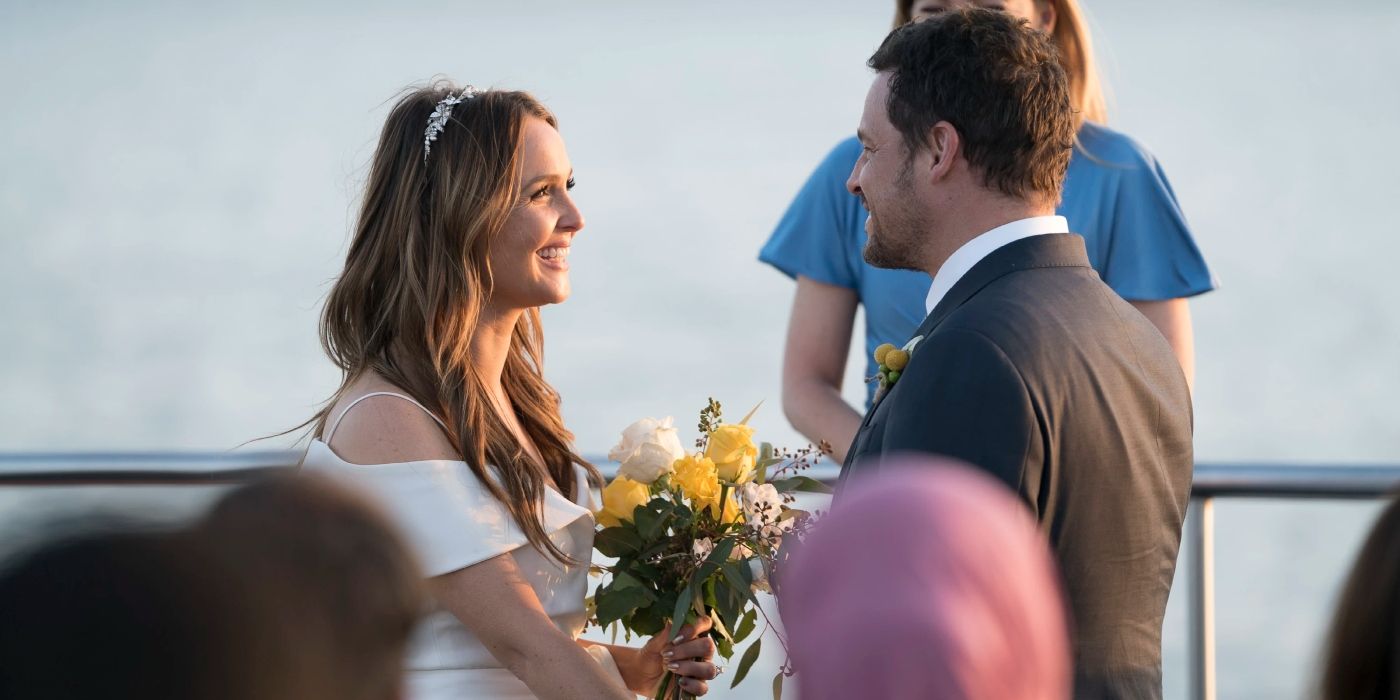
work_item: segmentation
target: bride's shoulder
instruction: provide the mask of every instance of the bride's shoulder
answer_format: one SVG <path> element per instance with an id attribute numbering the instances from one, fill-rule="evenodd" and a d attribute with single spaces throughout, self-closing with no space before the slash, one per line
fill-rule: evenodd
<path id="1" fill-rule="evenodd" d="M 458 460 L 462 457 L 453 447 L 443 429 L 434 417 L 418 404 L 404 398 L 410 396 L 406 391 L 378 377 L 369 377 L 356 382 L 332 408 L 330 415 L 333 431 L 326 443 L 342 460 L 354 464 L 384 464 L 430 460 Z"/>

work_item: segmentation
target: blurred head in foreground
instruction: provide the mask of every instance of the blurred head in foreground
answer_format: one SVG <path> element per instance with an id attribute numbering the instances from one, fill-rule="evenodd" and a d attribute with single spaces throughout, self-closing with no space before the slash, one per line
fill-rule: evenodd
<path id="1" fill-rule="evenodd" d="M 252 638 L 242 635 L 242 617 L 216 568 L 206 567 L 189 539 L 173 534 L 104 523 L 104 527 L 57 539 L 11 559 L 0 573 L 0 696 L 8 700 L 39 700 L 77 698 L 155 699 L 251 697 L 252 688 L 246 670 L 232 668 L 233 653 Z"/>
<path id="2" fill-rule="evenodd" d="M 1400 500 L 1395 500 L 1383 511 L 1363 546 L 1340 597 L 1325 653 L 1319 697 L 1325 700 L 1376 700 L 1400 697 Z"/>
<path id="3" fill-rule="evenodd" d="M 261 641 L 248 660 L 252 668 L 275 669 L 288 697 L 345 700 L 388 700 L 401 696 L 406 649 L 411 632 L 427 601 L 419 567 L 386 517 L 362 495 L 347 486 L 323 477 L 303 475 L 270 479 L 237 489 L 222 498 L 190 534 L 225 557 L 238 594 L 261 622 L 256 632 Z"/>
<path id="4" fill-rule="evenodd" d="M 158 700 L 390 700 L 402 696 L 403 664 L 409 635 L 426 600 L 418 567 L 383 515 L 360 495 L 324 478 L 298 477 L 272 479 L 230 491 L 201 521 L 179 532 L 91 522 L 79 534 L 53 540 L 9 560 L 0 573 L 0 699 L 17 700 L 86 698 Z"/>
<path id="5" fill-rule="evenodd" d="M 907 456 L 891 458 L 877 476 L 853 483 L 798 548 L 781 574 L 780 606 L 804 699 L 813 700 L 859 697 L 901 698 L 1058 700 L 1068 697 L 1071 681 L 1065 608 L 1052 558 L 1025 507 L 999 483 L 952 460 Z"/>

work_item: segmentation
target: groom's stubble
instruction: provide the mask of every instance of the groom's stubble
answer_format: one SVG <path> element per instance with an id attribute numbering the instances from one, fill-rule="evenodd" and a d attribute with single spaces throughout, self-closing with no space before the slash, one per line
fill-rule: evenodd
<path id="1" fill-rule="evenodd" d="M 899 196 L 879 206 L 879 212 L 870 206 L 865 197 L 861 197 L 869 213 L 866 225 L 867 240 L 862 252 L 863 258 L 868 264 L 881 269 L 924 271 L 923 251 L 932 232 L 930 217 L 917 205 L 911 163 L 906 163 L 893 184 Z"/>

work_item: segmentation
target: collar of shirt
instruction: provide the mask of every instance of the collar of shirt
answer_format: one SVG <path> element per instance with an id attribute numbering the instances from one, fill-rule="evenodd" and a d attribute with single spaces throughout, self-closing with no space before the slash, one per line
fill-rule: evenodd
<path id="1" fill-rule="evenodd" d="M 996 250 L 1015 241 L 1037 235 L 1064 233 L 1069 233 L 1067 220 L 1061 216 L 1039 216 L 1013 221 L 981 234 L 967 242 L 949 257 L 934 276 L 926 301 L 926 313 L 930 313 L 959 280 L 979 262 Z"/>

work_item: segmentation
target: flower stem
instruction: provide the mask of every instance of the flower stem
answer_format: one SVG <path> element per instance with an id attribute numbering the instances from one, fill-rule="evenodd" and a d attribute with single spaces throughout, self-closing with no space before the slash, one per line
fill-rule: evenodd
<path id="1" fill-rule="evenodd" d="M 694 696 L 687 693 L 679 687 L 679 681 L 673 672 L 669 671 L 665 672 L 654 700 L 694 700 Z"/>

